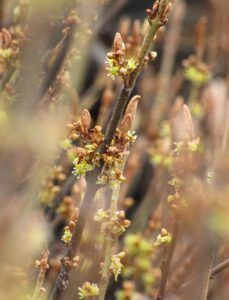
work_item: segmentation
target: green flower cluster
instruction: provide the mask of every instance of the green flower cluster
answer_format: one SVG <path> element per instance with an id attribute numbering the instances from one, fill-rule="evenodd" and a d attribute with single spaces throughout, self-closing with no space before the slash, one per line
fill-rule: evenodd
<path id="1" fill-rule="evenodd" d="M 9 61 L 11 60 L 13 56 L 13 52 L 11 48 L 6 48 L 8 49 L 0 49 L 0 58 L 1 58 L 5 59 Z"/>
<path id="2" fill-rule="evenodd" d="M 185 78 L 191 82 L 195 85 L 199 86 L 203 85 L 203 84 L 208 82 L 210 78 L 210 73 L 205 71 L 200 70 L 194 66 L 189 66 L 185 71 Z"/>
<path id="3" fill-rule="evenodd" d="M 117 281 L 118 277 L 121 273 L 123 266 L 122 262 L 121 264 L 121 259 L 123 259 L 125 255 L 125 252 L 121 252 L 117 254 L 112 256 L 111 259 L 110 269 L 113 273 L 115 277 L 115 281 Z"/>
<path id="4" fill-rule="evenodd" d="M 170 244 L 172 240 L 172 236 L 171 235 L 164 227 L 163 229 L 162 227 L 161 232 L 157 237 L 155 243 L 154 241 L 154 245 L 155 247 L 162 246 L 160 245 L 166 246 Z"/>
<path id="5" fill-rule="evenodd" d="M 72 236 L 72 233 L 69 228 L 65 227 L 64 232 L 64 234 L 61 239 L 65 244 L 69 244 L 71 240 Z"/>
<path id="6" fill-rule="evenodd" d="M 199 138 L 197 138 L 192 140 L 191 140 L 187 142 L 183 141 L 182 141 L 175 143 L 174 142 L 175 147 L 174 152 L 175 154 L 180 155 L 183 153 L 188 152 L 194 152 L 198 151 L 199 147 Z"/>
<path id="7" fill-rule="evenodd" d="M 73 174 L 77 176 L 77 177 L 84 176 L 85 176 L 87 172 L 92 171 L 95 167 L 94 165 L 89 163 L 85 160 L 84 160 L 79 163 L 79 158 L 76 158 L 73 162 L 74 167 L 73 170 Z"/>
<path id="8" fill-rule="evenodd" d="M 112 58 L 107 58 L 106 63 L 106 69 L 108 72 L 108 76 L 110 76 L 113 80 L 117 77 L 119 76 L 121 77 L 125 77 L 129 75 L 135 70 L 137 66 L 137 62 L 132 58 L 125 59 L 121 66 L 119 63 L 116 59 Z"/>
<path id="9" fill-rule="evenodd" d="M 79 287 L 79 291 L 78 296 L 79 294 L 79 299 L 91 299 L 91 298 L 99 295 L 99 288 L 97 284 L 87 282 L 85 283 L 84 283 L 82 287 Z"/>
<path id="10" fill-rule="evenodd" d="M 152 261 L 154 257 L 154 249 L 153 240 L 149 240 L 138 234 L 130 234 L 126 236 L 124 243 L 124 249 L 125 253 L 127 253 L 125 265 L 123 271 L 124 277 L 129 278 L 130 278 L 135 275 L 140 273 L 141 274 L 151 273 L 152 271 Z"/>
<path id="11" fill-rule="evenodd" d="M 107 230 L 111 233 L 116 237 L 117 237 L 123 234 L 130 225 L 130 221 L 125 218 L 125 212 L 123 211 L 117 211 L 113 217 L 108 209 L 108 212 L 101 209 L 96 212 L 94 219 L 97 222 L 101 223 L 101 231 L 103 232 Z"/>

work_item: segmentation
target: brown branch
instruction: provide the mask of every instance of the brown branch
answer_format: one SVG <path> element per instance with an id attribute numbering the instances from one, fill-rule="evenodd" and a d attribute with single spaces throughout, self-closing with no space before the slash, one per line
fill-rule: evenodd
<path id="1" fill-rule="evenodd" d="M 155 17 L 152 21 L 151 19 L 149 28 L 144 40 L 140 51 L 138 65 L 128 85 L 129 86 L 123 85 L 120 93 L 116 101 L 114 109 L 106 131 L 104 141 L 99 154 L 105 153 L 107 147 L 111 142 L 116 129 L 126 107 L 137 79 L 145 64 L 145 57 L 149 52 L 156 34 L 161 26 L 165 24 L 164 15 L 168 0 L 161 0 Z M 80 212 L 77 224 L 72 235 L 72 239 L 68 247 L 67 252 L 62 260 L 61 270 L 57 277 L 53 290 L 49 299 L 52 300 L 61 300 L 64 290 L 68 287 L 70 275 L 70 271 L 64 263 L 66 258 L 72 260 L 75 256 L 77 252 L 90 209 L 93 200 L 96 193 L 100 186 L 96 184 L 97 178 L 103 167 L 101 162 L 99 167 L 96 168 L 86 176 L 87 186 L 87 190 L 84 196 L 83 202 L 80 208 Z"/>

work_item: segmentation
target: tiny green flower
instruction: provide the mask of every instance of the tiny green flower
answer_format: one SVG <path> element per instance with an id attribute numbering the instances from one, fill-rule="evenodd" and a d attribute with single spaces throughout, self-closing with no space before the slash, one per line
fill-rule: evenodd
<path id="1" fill-rule="evenodd" d="M 121 264 L 121 259 L 124 258 L 125 254 L 125 252 L 121 252 L 117 254 L 112 256 L 111 259 L 110 269 L 113 273 L 115 277 L 115 281 L 117 281 L 118 277 L 121 273 L 123 266 L 122 262 Z"/>
<path id="2" fill-rule="evenodd" d="M 66 150 L 71 147 L 71 141 L 68 139 L 66 139 L 62 141 L 61 144 L 61 148 L 65 150 Z"/>
<path id="3" fill-rule="evenodd" d="M 5 58 L 3 59 L 10 60 L 12 57 L 12 49 L 8 48 L 6 49 L 0 49 L 0 57 Z"/>
<path id="4" fill-rule="evenodd" d="M 210 79 L 210 75 L 209 72 L 206 72 L 198 70 L 197 68 L 193 66 L 189 66 L 185 71 L 185 78 L 190 81 L 194 84 L 200 86 L 205 83 Z"/>
<path id="5" fill-rule="evenodd" d="M 153 283 L 154 285 L 155 279 L 155 274 L 154 276 L 153 271 L 149 272 L 146 272 L 143 276 L 143 281 L 146 287 L 152 287 Z"/>
<path id="6" fill-rule="evenodd" d="M 119 74 L 120 66 L 117 65 L 115 60 L 113 59 L 111 59 L 107 58 L 106 62 L 107 66 L 106 69 L 108 72 L 108 76 L 110 76 L 114 81 L 115 77 L 119 76 Z"/>
<path id="7" fill-rule="evenodd" d="M 168 182 L 171 186 L 175 186 L 173 187 L 178 188 L 182 186 L 183 185 L 183 181 L 178 177 L 174 177 Z"/>
<path id="8" fill-rule="evenodd" d="M 91 298 L 99 295 L 99 288 L 97 284 L 87 282 L 85 283 L 84 283 L 82 287 L 79 287 L 79 299 L 91 299 Z"/>
<path id="9" fill-rule="evenodd" d="M 127 139 L 128 138 L 130 143 L 133 144 L 134 144 L 137 138 L 136 132 L 134 131 L 128 131 L 127 135 Z"/>
<path id="10" fill-rule="evenodd" d="M 72 236 L 72 234 L 68 227 L 67 226 L 64 230 L 64 234 L 61 239 L 64 243 L 69 244 L 71 240 Z"/>
<path id="11" fill-rule="evenodd" d="M 191 103 L 190 107 L 192 114 L 198 118 L 199 118 L 203 117 L 204 113 L 203 108 L 201 104 L 197 102 L 192 102 L 194 103 Z"/>
<path id="12" fill-rule="evenodd" d="M 94 219 L 95 221 L 100 222 L 106 220 L 109 216 L 108 212 L 103 210 L 104 209 L 99 209 L 96 213 Z"/>
<path id="13" fill-rule="evenodd" d="M 95 166 L 89 163 L 85 160 L 81 161 L 83 162 L 78 163 L 78 158 L 76 158 L 73 163 L 74 167 L 73 172 L 73 174 L 79 177 L 81 176 L 85 176 L 87 172 L 92 171 L 95 167 Z"/>
<path id="14" fill-rule="evenodd" d="M 169 122 L 163 122 L 162 126 L 160 130 L 160 136 L 163 137 L 168 137 L 170 134 L 171 130 Z"/>
<path id="15" fill-rule="evenodd" d="M 185 147 L 185 143 L 182 141 L 178 142 L 176 142 L 174 143 L 175 147 L 174 152 L 179 155 L 180 154 L 182 153 Z"/>
<path id="16" fill-rule="evenodd" d="M 198 149 L 199 139 L 195 139 L 193 140 L 188 142 L 188 147 L 189 151 L 194 152 L 196 152 Z"/>
<path id="17" fill-rule="evenodd" d="M 162 163 L 163 157 L 161 154 L 157 153 L 156 153 L 152 156 L 152 160 L 151 158 L 152 163 L 156 165 L 160 165 Z"/>
<path id="18" fill-rule="evenodd" d="M 157 237 L 156 241 L 154 242 L 154 246 L 157 247 L 162 245 L 166 245 L 170 244 L 172 240 L 172 236 L 171 235 L 166 229 L 162 228 L 161 232 Z"/>
<path id="19" fill-rule="evenodd" d="M 212 184 L 214 177 L 214 171 L 211 170 L 207 172 L 207 179 L 206 179 L 208 184 Z"/>
<path id="20" fill-rule="evenodd" d="M 128 59 L 126 61 L 126 66 L 127 70 L 131 71 L 135 70 L 137 66 L 137 62 L 132 58 Z"/>

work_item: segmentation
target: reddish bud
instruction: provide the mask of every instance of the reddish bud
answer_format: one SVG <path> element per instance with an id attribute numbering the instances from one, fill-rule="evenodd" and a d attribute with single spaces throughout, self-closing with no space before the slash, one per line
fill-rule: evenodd
<path id="1" fill-rule="evenodd" d="M 137 95 L 133 97 L 130 101 L 126 109 L 125 116 L 127 115 L 131 115 L 130 116 L 133 121 L 137 110 L 138 103 L 141 98 L 139 95 Z"/>
<path id="2" fill-rule="evenodd" d="M 88 131 L 90 129 L 91 121 L 91 117 L 89 111 L 86 109 L 84 109 L 81 115 L 81 121 L 83 126 L 86 131 Z"/>
<path id="3" fill-rule="evenodd" d="M 121 33 L 116 33 L 114 39 L 114 47 L 115 51 L 121 50 L 125 50 L 124 49 L 122 38 L 120 34 Z"/>
<path id="4" fill-rule="evenodd" d="M 127 134 L 127 132 L 131 129 L 132 123 L 132 119 L 130 115 L 128 114 L 129 115 L 125 115 L 121 123 L 120 127 L 120 131 L 121 131 L 123 135 Z"/>

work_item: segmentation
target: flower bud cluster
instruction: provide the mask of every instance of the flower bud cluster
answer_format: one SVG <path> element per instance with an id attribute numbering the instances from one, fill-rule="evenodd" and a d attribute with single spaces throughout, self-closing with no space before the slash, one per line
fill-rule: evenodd
<path id="1" fill-rule="evenodd" d="M 126 231 L 126 230 L 130 225 L 130 221 L 125 218 L 125 212 L 123 211 L 118 211 L 114 214 L 116 215 L 111 215 L 110 211 L 105 211 L 101 209 L 99 210 L 98 210 L 94 218 L 94 220 L 100 223 L 101 223 L 101 230 L 102 232 L 107 231 L 112 234 L 113 238 L 118 237 Z"/>
<path id="2" fill-rule="evenodd" d="M 18 36 L 12 36 L 14 35 L 13 31 L 11 34 L 10 30 L 6 29 L 7 28 L 2 28 L 0 31 L 0 76 L 1 76 L 5 73 L 8 68 L 12 63 L 12 62 L 16 60 L 18 53 L 18 49 L 19 43 Z"/>
<path id="3" fill-rule="evenodd" d="M 192 55 L 186 60 L 184 60 L 183 65 L 185 68 L 185 78 L 190 81 L 193 85 L 200 86 L 206 83 L 210 80 L 211 74 L 208 66 L 203 62 L 197 59 L 197 57 L 193 55 Z"/>
<path id="4" fill-rule="evenodd" d="M 157 237 L 156 241 L 154 242 L 154 246 L 157 247 L 163 245 L 163 246 L 167 246 L 171 243 L 172 239 L 172 237 L 170 233 L 164 228 L 162 228 L 160 233 Z"/>
<path id="5" fill-rule="evenodd" d="M 52 201 L 56 195 L 60 192 L 60 184 L 66 179 L 66 175 L 64 174 L 63 169 L 61 166 L 54 166 L 50 171 L 49 176 L 42 182 L 41 189 L 39 195 L 40 202 L 43 204 L 46 204 L 51 205 Z"/>
<path id="6" fill-rule="evenodd" d="M 70 270 L 70 269 L 78 267 L 79 261 L 80 261 L 79 256 L 76 256 L 72 259 L 71 259 L 67 256 L 66 255 L 63 259 L 63 264 L 64 264 L 66 268 Z"/>
<path id="7" fill-rule="evenodd" d="M 104 162 L 104 167 L 102 172 L 99 177 L 98 182 L 100 184 L 105 184 L 107 183 L 113 188 L 115 185 L 125 181 L 125 178 L 122 173 L 124 163 L 125 163 L 127 152 L 128 147 L 135 142 L 136 138 L 135 132 L 130 131 L 132 126 L 136 111 L 139 99 L 139 96 L 134 96 L 131 100 L 127 108 L 124 116 L 118 129 L 116 129 L 111 145 L 108 146 L 106 152 L 102 154 L 102 158 Z"/>
<path id="8" fill-rule="evenodd" d="M 98 285 L 93 283 L 87 282 L 85 282 L 82 287 L 79 288 L 79 299 L 95 299 L 93 298 L 99 295 L 99 289 Z"/>
<path id="9" fill-rule="evenodd" d="M 73 151 L 74 158 L 73 162 L 74 168 L 73 173 L 77 176 L 84 176 L 87 172 L 92 171 L 95 167 L 99 165 L 100 156 L 97 150 L 102 143 L 104 139 L 104 137 L 101 131 L 101 127 L 97 126 L 91 129 L 91 117 L 89 111 L 85 109 L 82 113 L 81 117 L 81 121 L 71 124 L 68 127 L 70 131 L 69 138 L 72 142 L 80 138 L 80 142 L 82 143 L 82 147 L 79 147 L 71 149 L 71 145 L 69 148 L 69 151 Z"/>
<path id="10" fill-rule="evenodd" d="M 114 51 L 107 54 L 107 60 L 106 60 L 108 75 L 113 79 L 115 79 L 115 77 L 122 77 L 123 81 L 126 86 L 129 86 L 129 82 L 132 72 L 134 72 L 137 67 L 137 62 L 134 58 L 130 57 L 130 58 L 126 56 L 126 48 L 121 36 L 120 33 L 116 33 L 114 40 Z"/>
<path id="11" fill-rule="evenodd" d="M 66 244 L 70 244 L 73 232 L 75 228 L 79 214 L 79 211 L 77 207 L 73 212 L 70 219 L 68 226 L 67 225 L 64 229 L 64 235 L 63 235 L 61 240 Z"/>
<path id="12" fill-rule="evenodd" d="M 165 25 L 168 21 L 168 15 L 171 9 L 172 5 L 169 1 L 163 1 L 163 6 L 160 8 L 160 2 L 161 1 L 157 0 L 153 5 L 152 9 L 147 9 L 146 11 L 148 18 L 149 23 L 151 24 L 159 14 L 160 18 L 160 24 L 161 26 Z M 162 9 L 161 10 L 160 15 L 159 13 L 159 9 Z"/>
<path id="13" fill-rule="evenodd" d="M 123 269 L 123 275 L 124 279 L 128 279 L 133 278 L 137 275 L 140 280 L 140 284 L 146 288 L 151 288 L 156 279 L 159 275 L 158 269 L 153 268 L 153 263 L 155 259 L 155 254 L 153 240 L 145 237 L 140 234 L 128 234 L 125 238 L 124 242 L 124 246 L 123 250 L 124 250 L 126 254 L 125 259 L 125 263 Z M 125 287 L 124 289 L 123 294 L 125 291 Z M 122 294 L 120 291 L 120 295 Z"/>
<path id="14" fill-rule="evenodd" d="M 44 273 L 49 269 L 49 265 L 48 261 L 49 259 L 50 253 L 47 247 L 47 245 L 42 252 L 41 254 L 41 258 L 40 260 L 36 260 L 35 264 L 36 266 L 39 270 L 44 272 Z"/>
<path id="15" fill-rule="evenodd" d="M 121 273 L 123 267 L 123 263 L 122 265 L 121 261 L 125 256 L 125 252 L 121 252 L 115 255 L 112 255 L 111 260 L 110 269 L 114 275 L 115 277 L 115 281 L 117 281 L 118 277 Z"/>

